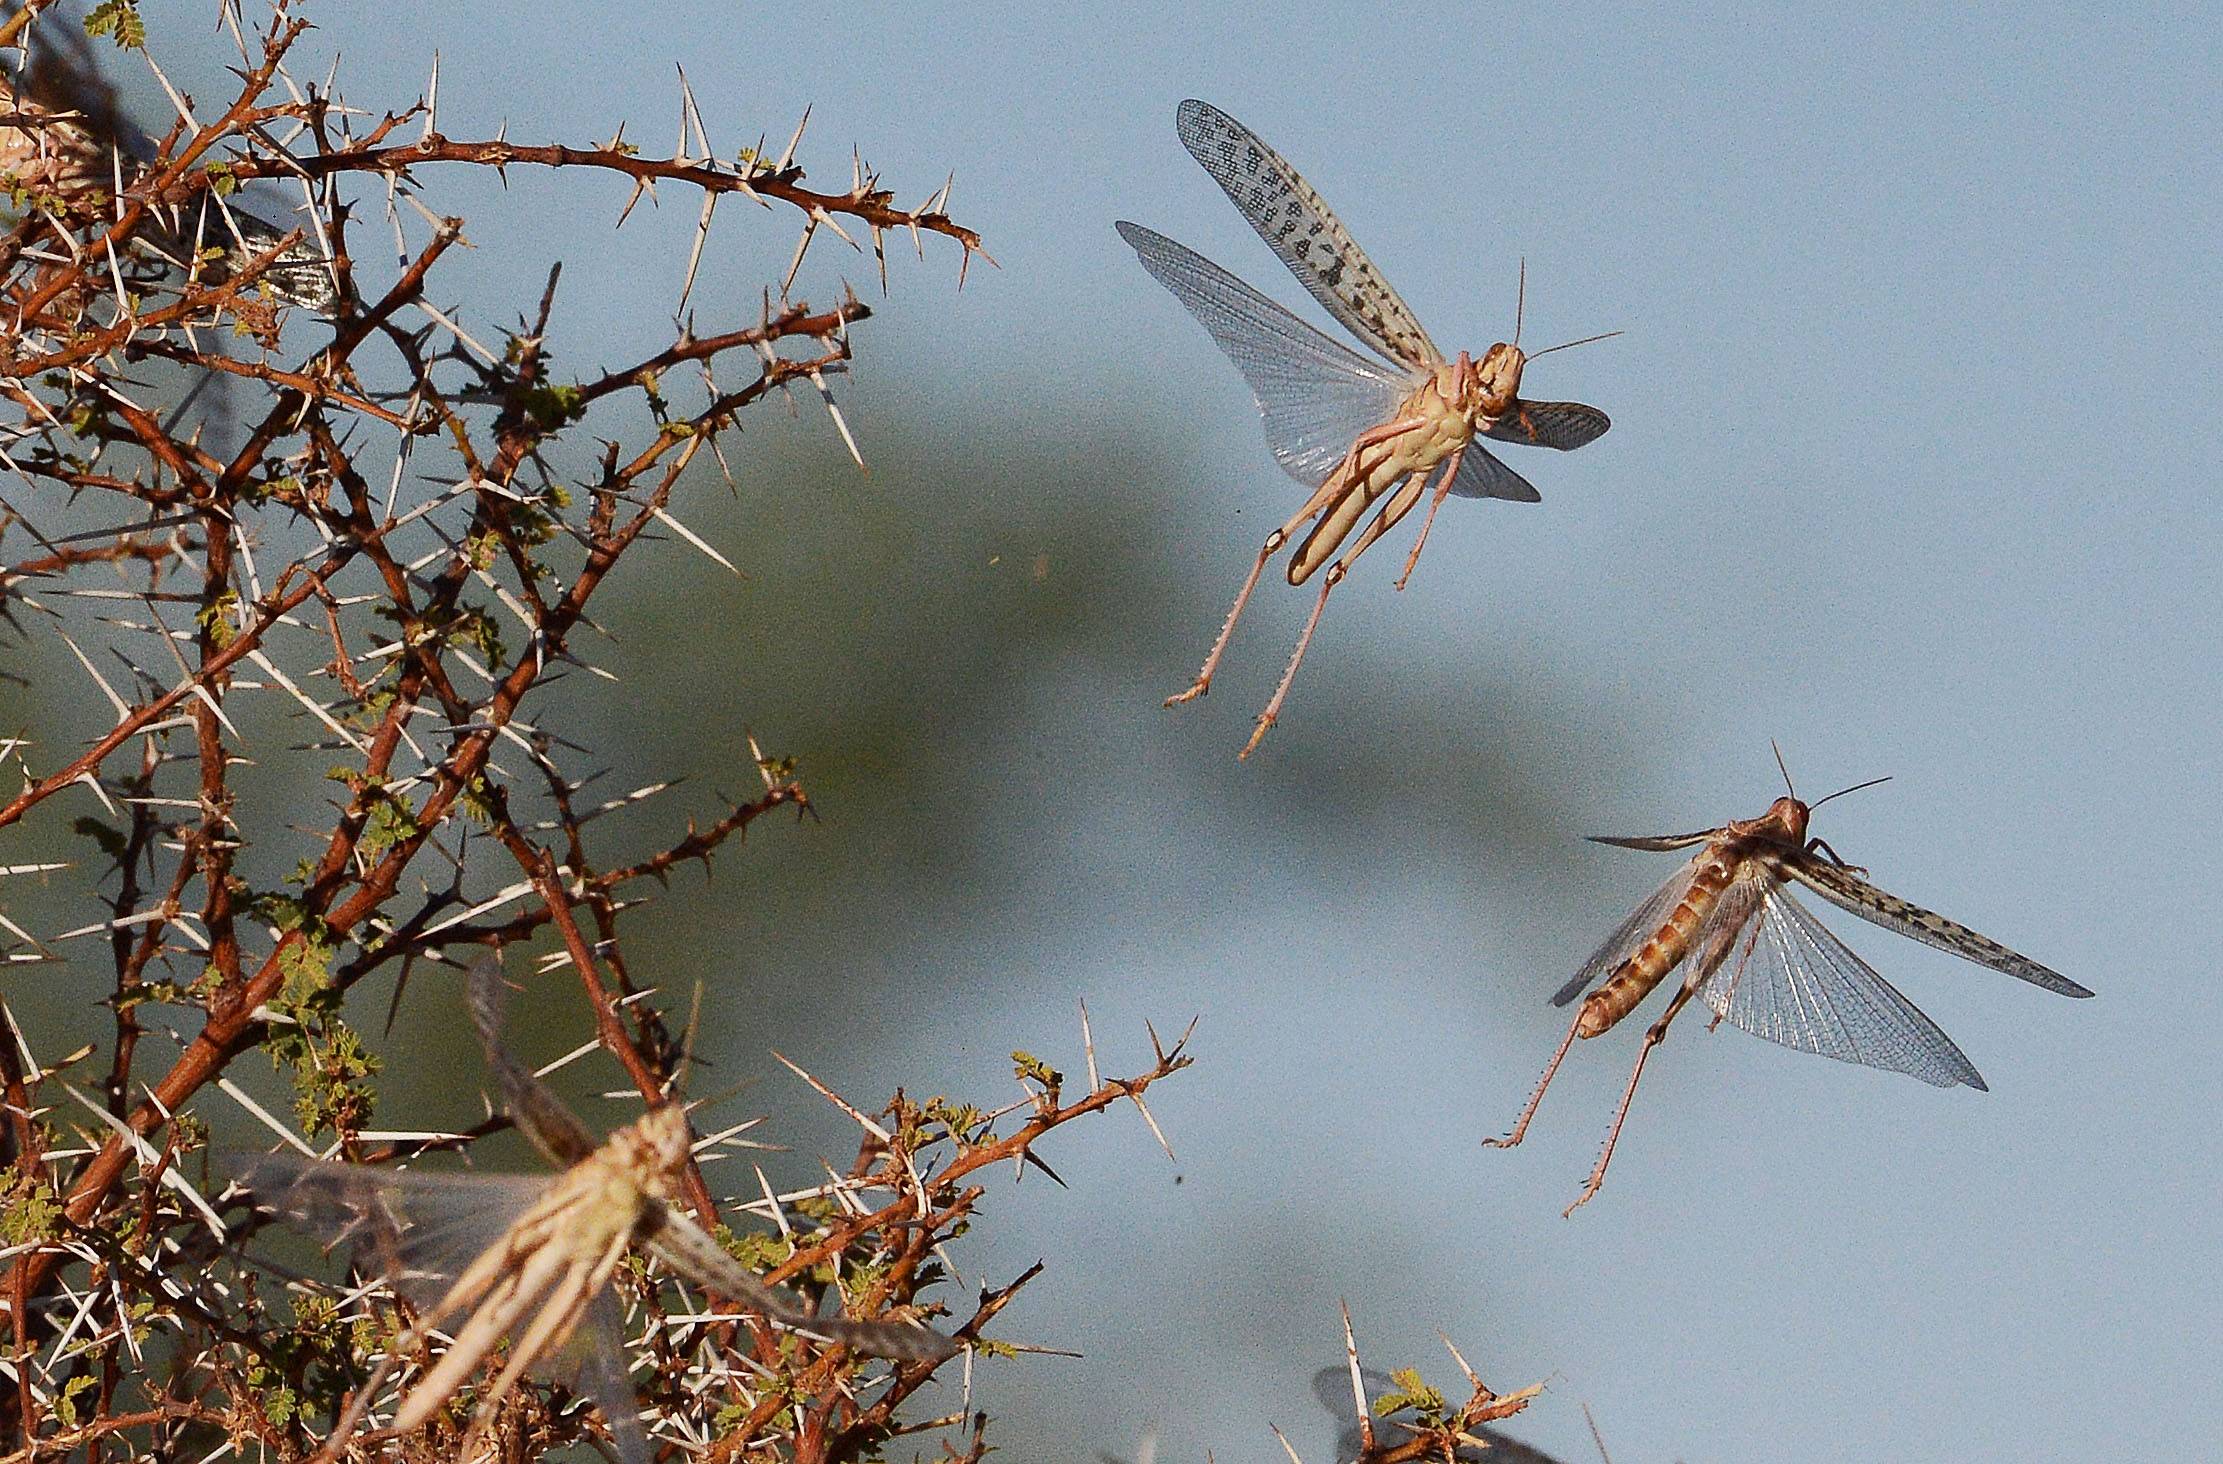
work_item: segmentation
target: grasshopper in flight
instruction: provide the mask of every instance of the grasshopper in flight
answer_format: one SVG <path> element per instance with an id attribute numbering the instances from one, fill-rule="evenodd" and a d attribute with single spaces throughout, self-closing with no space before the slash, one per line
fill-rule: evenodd
<path id="1" fill-rule="evenodd" d="M 1152 230 L 1123 220 L 1115 226 L 1146 267 L 1201 322 L 1249 383 L 1261 411 L 1270 448 L 1284 469 L 1312 492 L 1301 508 L 1265 540 L 1216 641 L 1191 686 L 1166 700 L 1169 706 L 1205 696 L 1238 621 L 1269 560 L 1309 521 L 1312 525 L 1286 566 L 1289 583 L 1300 586 L 1326 567 L 1316 599 L 1286 671 L 1241 755 L 1247 758 L 1277 719 L 1331 593 L 1363 551 L 1430 494 L 1428 512 L 1396 585 L 1404 587 L 1446 495 L 1540 502 L 1538 491 L 1476 439 L 1571 450 L 1601 437 L 1611 423 L 1604 412 L 1578 402 L 1526 401 L 1519 394 L 1524 365 L 1547 350 L 1525 355 L 1516 340 L 1491 346 L 1478 363 L 1466 351 L 1448 360 L 1322 199 L 1280 155 L 1243 125 L 1207 103 L 1188 99 L 1177 108 L 1179 139 L 1318 302 L 1378 357 L 1365 356 L 1323 333 L 1196 253 Z M 1372 523 L 1350 538 L 1377 504 Z M 1606 338 L 1594 335 L 1550 350 Z"/>
<path id="2" fill-rule="evenodd" d="M 1612 1029 L 1677 970 L 1683 974 L 1666 1009 L 1647 1031 L 1596 1165 L 1568 1213 L 1598 1192 L 1648 1057 L 1692 998 L 1702 998 L 1715 1017 L 1787 1047 L 1919 1078 L 1935 1086 L 1987 1088 L 1975 1067 L 1943 1031 L 1817 920 L 1789 892 L 1794 883 L 1872 923 L 2058 994 L 2082 998 L 2094 994 L 2079 984 L 1970 929 L 1873 886 L 1808 829 L 1813 807 L 1884 779 L 1875 779 L 1806 805 L 1792 790 L 1760 816 L 1693 833 L 1653 837 L 1594 837 L 1594 842 L 1647 851 L 1698 851 L 1623 922 L 1552 999 L 1561 1007 L 1582 999 L 1577 1014 L 1509 1134 L 1485 1143 L 1506 1148 L 1520 1142 L 1552 1078 L 1576 1038 L 1594 1038 Z"/>

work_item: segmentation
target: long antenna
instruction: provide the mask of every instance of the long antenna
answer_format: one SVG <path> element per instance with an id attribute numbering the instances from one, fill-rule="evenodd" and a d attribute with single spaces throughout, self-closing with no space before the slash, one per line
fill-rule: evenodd
<path id="1" fill-rule="evenodd" d="M 1531 361 L 1539 357 L 1559 351 L 1608 339 L 1624 334 L 1624 330 L 1616 330 L 1563 343 L 1544 350 L 1528 353 L 1527 359 Z"/>
<path id="2" fill-rule="evenodd" d="M 1839 790 L 1809 806 L 1810 811 L 1835 798 L 1892 780 L 1890 775 L 1884 775 Z"/>
<path id="3" fill-rule="evenodd" d="M 1771 738 L 1771 747 L 1791 797 L 1795 799 L 1797 795 L 1780 750 L 1780 746 L 1775 739 Z"/>
<path id="4" fill-rule="evenodd" d="M 1517 296 L 1516 327 L 1514 346 L 1518 347 L 1520 341 L 1525 315 L 1525 256 L 1521 256 L 1519 264 L 1519 280 Z"/>

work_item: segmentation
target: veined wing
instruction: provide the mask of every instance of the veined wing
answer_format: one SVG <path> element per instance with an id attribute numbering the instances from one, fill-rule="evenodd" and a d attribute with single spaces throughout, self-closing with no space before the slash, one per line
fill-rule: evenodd
<path id="1" fill-rule="evenodd" d="M 1519 474 L 1493 455 L 1477 441 L 1470 441 L 1462 452 L 1459 470 L 1450 487 L 1451 494 L 1467 498 L 1492 498 L 1520 502 L 1541 502 L 1541 494 Z"/>
<path id="2" fill-rule="evenodd" d="M 623 1314 L 613 1289 L 605 1284 L 588 1305 L 581 1324 L 549 1367 L 553 1378 L 591 1401 L 603 1415 L 623 1464 L 650 1464 L 653 1454 L 639 1416 L 640 1405 L 627 1368 L 628 1349 Z"/>
<path id="3" fill-rule="evenodd" d="M 332 266 L 320 248 L 315 227 L 304 225 L 303 236 L 280 252 L 259 277 L 280 299 L 322 315 L 331 316 L 337 296 Z M 278 227 L 240 208 L 226 207 L 213 190 L 203 194 L 194 247 L 221 247 L 228 267 L 236 269 L 277 247 L 291 230 Z M 232 231 L 235 225 L 239 233 L 235 242 Z"/>
<path id="4" fill-rule="evenodd" d="M 235 1159 L 231 1166 L 235 1178 L 255 1192 L 258 1203 L 299 1223 L 330 1247 L 346 1244 L 358 1249 L 360 1270 L 377 1275 L 420 1311 L 432 1308 L 446 1296 L 456 1278 L 487 1250 L 502 1241 L 514 1222 L 542 1197 L 552 1180 L 535 1176 L 429 1173 L 312 1159 L 289 1152 Z"/>
<path id="5" fill-rule="evenodd" d="M 713 1293 L 760 1312 L 791 1327 L 825 1337 L 871 1355 L 905 1361 L 941 1360 L 955 1354 L 958 1344 L 931 1329 L 903 1324 L 819 1317 L 806 1309 L 794 1295 L 771 1285 L 733 1257 L 690 1220 L 666 1206 L 655 1222 L 647 1241 L 650 1250 L 681 1276 Z"/>
<path id="6" fill-rule="evenodd" d="M 1719 1017 L 1746 1031 L 1794 1049 L 1911 1076 L 1941 1088 L 1962 1083 L 1982 1091 L 1986 1086 L 1974 1066 L 1942 1030 L 1823 926 L 1765 868 L 1757 865 L 1731 887 L 1750 886 L 1759 913 L 1711 974 L 1700 994 Z"/>
<path id="7" fill-rule="evenodd" d="M 467 973 L 466 991 L 469 1013 L 512 1120 L 543 1155 L 565 1169 L 582 1161 L 594 1152 L 598 1145 L 585 1126 L 552 1091 L 509 1053 L 503 1041 L 505 988 L 498 959 L 487 953 L 474 958 Z"/>
<path id="8" fill-rule="evenodd" d="M 304 227 L 303 237 L 282 251 L 260 277 L 280 299 L 329 317 L 337 298 L 331 262 L 322 254 L 314 227 Z M 290 230 L 282 229 L 243 211 L 233 215 L 249 255 L 238 262 L 242 265 L 278 246 Z"/>
<path id="9" fill-rule="evenodd" d="M 1185 246 L 1142 226 L 1123 221 L 1115 225 L 1122 238 L 1136 250 L 1145 268 L 1199 320 L 1249 383 L 1263 418 L 1268 444 L 1285 471 L 1315 489 L 1341 464 L 1359 434 L 1393 419 L 1399 403 L 1417 384 L 1417 377 L 1392 371 L 1342 345 Z"/>
<path id="10" fill-rule="evenodd" d="M 1599 409 L 1577 402 L 1542 402 L 1521 400 L 1508 412 L 1497 419 L 1483 434 L 1495 440 L 1567 451 L 1581 447 L 1603 435 L 1611 426 L 1609 417 Z"/>
<path id="11" fill-rule="evenodd" d="M 222 200 L 211 190 L 200 195 L 201 204 L 191 220 L 173 219 L 171 227 L 145 232 L 134 242 L 143 251 L 183 271 L 195 256 L 218 261 L 217 278 L 228 279 L 257 257 L 278 247 L 289 232 Z M 256 279 L 279 299 L 330 318 L 337 298 L 331 263 L 319 247 L 313 227 L 276 256 Z"/>
<path id="12" fill-rule="evenodd" d="M 1878 889 L 1844 867 L 1807 854 L 1782 861 L 1785 872 L 1840 907 L 1895 932 L 2062 995 L 2090 998 L 2094 992 L 2021 954 L 1944 917 Z"/>
<path id="13" fill-rule="evenodd" d="M 1358 337 L 1391 359 L 1419 369 L 1432 368 L 1445 360 L 1411 312 L 1319 196 L 1275 150 L 1233 118 L 1204 102 L 1185 99 L 1177 109 L 1177 132 L 1183 144 L 1317 301 Z"/>
<path id="14" fill-rule="evenodd" d="M 1554 1006 L 1566 1006 L 1599 981 L 1613 974 L 1621 965 L 1645 945 L 1689 891 L 1696 866 L 1696 860 L 1685 863 L 1629 915 L 1589 957 L 1578 972 L 1552 998 Z"/>

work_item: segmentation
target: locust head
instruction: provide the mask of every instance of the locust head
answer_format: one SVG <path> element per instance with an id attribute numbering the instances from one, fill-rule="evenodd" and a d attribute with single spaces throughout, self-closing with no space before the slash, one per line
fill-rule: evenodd
<path id="1" fill-rule="evenodd" d="M 649 1112 L 635 1123 L 615 1133 L 587 1163 L 603 1162 L 609 1171 L 614 1191 L 628 1188 L 644 1199 L 674 1199 L 677 1176 L 689 1157 L 691 1145 L 690 1129 L 684 1105 L 671 1102 Z"/>
<path id="2" fill-rule="evenodd" d="M 1527 359 L 1519 345 L 1501 342 L 1491 346 L 1475 370 L 1480 416 L 1494 420 L 1512 410 L 1517 400 L 1522 372 Z"/>
<path id="3" fill-rule="evenodd" d="M 644 1157 L 657 1173 L 664 1176 L 676 1174 L 688 1159 L 691 1147 L 691 1133 L 684 1104 L 668 1103 L 653 1110 L 637 1123 L 635 1130 L 643 1142 Z"/>
<path id="4" fill-rule="evenodd" d="M 1835 799 L 1889 780 L 1889 775 L 1871 779 L 1840 789 L 1809 805 L 1797 797 L 1779 747 L 1770 742 L 1786 784 L 1787 795 L 1776 798 L 1765 813 L 1759 817 L 1733 826 L 1738 832 L 1762 837 L 1800 848 L 1808 847 L 1807 831 L 1812 810 Z M 1832 859 L 1836 858 L 1834 851 L 1829 851 Z"/>
<path id="5" fill-rule="evenodd" d="M 1752 822 L 1752 831 L 1772 840 L 1802 848 L 1806 840 L 1811 807 L 1794 796 L 1782 796 L 1775 799 L 1766 812 Z"/>

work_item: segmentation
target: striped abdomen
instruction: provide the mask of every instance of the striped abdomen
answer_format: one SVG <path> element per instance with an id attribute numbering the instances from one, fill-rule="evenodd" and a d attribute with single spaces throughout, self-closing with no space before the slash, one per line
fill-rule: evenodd
<path id="1" fill-rule="evenodd" d="M 1697 934 L 1735 874 L 1735 861 L 1710 851 L 1701 857 L 1686 893 L 1662 924 L 1636 952 L 1623 961 L 1612 977 L 1585 998 L 1576 1026 L 1577 1035 L 1589 1039 L 1610 1029 L 1642 1002 L 1690 952 Z"/>

